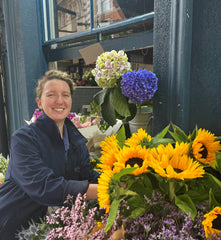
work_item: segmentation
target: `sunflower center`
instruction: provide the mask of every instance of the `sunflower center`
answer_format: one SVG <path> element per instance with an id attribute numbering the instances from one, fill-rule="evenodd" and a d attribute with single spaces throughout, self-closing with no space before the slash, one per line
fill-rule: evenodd
<path id="1" fill-rule="evenodd" d="M 180 169 L 174 168 L 174 170 L 176 173 L 180 173 L 184 171 Z"/>
<path id="2" fill-rule="evenodd" d="M 202 149 L 199 153 L 203 154 L 202 155 L 202 158 L 206 159 L 208 154 L 208 152 L 204 144 L 202 144 L 203 151 Z"/>
<path id="3" fill-rule="evenodd" d="M 143 159 L 139 158 L 131 158 L 127 161 L 126 162 L 125 166 L 127 166 L 128 163 L 132 168 L 136 163 L 139 167 L 141 167 L 143 163 Z"/>
<path id="4" fill-rule="evenodd" d="M 221 215 L 218 215 L 216 219 L 213 220 L 212 224 L 212 228 L 219 230 L 221 230 Z"/>

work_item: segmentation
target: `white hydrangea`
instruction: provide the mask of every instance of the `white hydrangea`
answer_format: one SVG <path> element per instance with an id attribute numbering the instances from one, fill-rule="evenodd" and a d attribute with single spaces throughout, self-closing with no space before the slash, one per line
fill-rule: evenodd
<path id="1" fill-rule="evenodd" d="M 126 54 L 123 50 L 117 51 L 113 50 L 110 52 L 105 52 L 103 53 L 99 56 L 98 57 L 96 61 L 96 65 L 95 69 L 92 70 L 92 74 L 95 76 L 95 81 L 97 82 L 98 86 L 105 88 L 111 88 L 115 87 L 116 81 L 120 78 L 122 74 L 126 72 L 131 71 L 131 64 L 128 62 L 128 58 Z"/>

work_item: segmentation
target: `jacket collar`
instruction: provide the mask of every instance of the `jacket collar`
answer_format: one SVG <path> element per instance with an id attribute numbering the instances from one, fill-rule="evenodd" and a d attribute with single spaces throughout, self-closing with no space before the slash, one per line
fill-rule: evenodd
<path id="1" fill-rule="evenodd" d="M 50 137 L 54 139 L 61 139 L 58 127 L 57 126 L 54 121 L 50 118 L 44 113 L 37 119 L 37 120 L 34 124 L 43 131 Z M 69 139 L 70 143 L 76 146 L 80 144 L 87 143 L 87 139 L 82 135 L 70 120 L 71 119 L 67 118 L 66 117 L 65 122 L 68 131 Z"/>

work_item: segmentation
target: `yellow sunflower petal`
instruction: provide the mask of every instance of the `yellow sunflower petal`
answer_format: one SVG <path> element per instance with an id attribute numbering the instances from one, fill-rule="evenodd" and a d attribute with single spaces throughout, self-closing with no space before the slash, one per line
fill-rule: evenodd
<path id="1" fill-rule="evenodd" d="M 193 155 L 195 159 L 204 164 L 208 164 L 214 167 L 214 163 L 212 163 L 216 160 L 216 156 L 215 152 L 221 150 L 221 145 L 219 141 L 215 141 L 216 137 L 211 133 L 207 130 L 203 129 L 199 129 L 197 132 L 197 135 L 193 142 L 192 147 Z"/>
<path id="2" fill-rule="evenodd" d="M 203 168 L 200 164 L 184 154 L 187 150 L 187 145 L 183 144 L 183 145 L 179 145 L 178 148 L 173 149 L 172 145 L 168 144 L 167 146 L 158 146 L 157 150 L 158 154 L 159 155 L 152 156 L 155 160 L 151 160 L 150 166 L 154 169 L 156 173 L 157 173 L 163 177 L 172 178 L 183 180 L 188 179 L 192 179 L 202 177 L 205 172 Z M 179 147 L 183 146 L 185 150 L 181 151 L 177 151 Z M 150 152 L 153 153 L 153 151 Z"/>
<path id="3" fill-rule="evenodd" d="M 203 219 L 202 224 L 204 228 L 206 238 L 210 239 L 212 235 L 215 235 L 217 238 L 220 234 L 221 236 L 221 223 L 220 225 L 221 217 L 221 207 L 215 207 L 213 210 L 208 213 L 204 215 L 204 221 Z M 219 221 L 217 224 L 217 220 Z"/>
<path id="4" fill-rule="evenodd" d="M 150 142 L 152 138 L 151 137 L 151 136 L 146 133 L 144 129 L 140 128 L 141 129 L 138 129 L 137 133 L 133 133 L 132 136 L 125 141 L 125 145 L 133 147 L 138 145 L 145 139 L 149 140 L 147 141 Z"/>
<path id="5" fill-rule="evenodd" d="M 136 166 L 140 166 L 130 174 L 135 175 L 139 175 L 143 173 L 147 172 L 149 166 L 150 160 L 150 154 L 149 150 L 138 145 L 139 146 L 131 147 L 123 147 L 123 148 L 116 156 L 117 161 L 114 163 L 114 167 L 113 170 L 116 174 L 116 172 L 120 172 L 123 168 L 133 167 Z"/>
<path id="6" fill-rule="evenodd" d="M 110 209 L 111 205 L 109 193 L 109 186 L 111 179 L 114 174 L 113 171 L 109 170 L 107 170 L 101 174 L 99 179 L 98 180 L 98 190 L 97 188 L 98 194 L 97 193 L 98 199 L 98 201 L 101 208 L 106 208 L 106 213 L 108 213 Z"/>
<path id="7" fill-rule="evenodd" d="M 113 165 L 116 160 L 115 154 L 119 152 L 120 148 L 118 144 L 118 142 L 116 138 L 116 135 L 112 135 L 105 138 L 105 141 L 102 141 L 100 145 L 101 149 L 101 155 L 100 159 L 99 159 L 101 163 L 97 165 L 97 168 L 102 172 L 103 172 L 108 169 L 112 169 L 113 167 Z"/>

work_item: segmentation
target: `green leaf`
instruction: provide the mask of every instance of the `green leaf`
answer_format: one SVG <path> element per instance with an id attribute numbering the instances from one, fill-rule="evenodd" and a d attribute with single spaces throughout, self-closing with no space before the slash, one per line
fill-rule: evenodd
<path id="1" fill-rule="evenodd" d="M 221 173 L 221 152 L 216 152 L 215 155 L 216 153 L 216 158 L 215 165 L 217 170 Z"/>
<path id="2" fill-rule="evenodd" d="M 211 174 L 207 173 L 204 175 L 207 175 L 211 178 L 214 183 L 215 183 L 216 187 L 218 187 L 221 193 L 221 181 Z"/>
<path id="3" fill-rule="evenodd" d="M 165 138 L 158 138 L 160 139 L 156 138 L 155 138 L 151 139 L 151 140 L 149 144 L 150 149 L 151 148 L 156 147 L 161 144 L 166 145 L 169 143 L 173 144 L 174 142 L 174 140 L 173 139 Z"/>
<path id="4" fill-rule="evenodd" d="M 107 89 L 102 89 L 104 90 L 101 90 L 94 95 L 93 98 L 96 104 L 98 105 L 102 105 L 102 104 L 104 101 L 105 96 L 107 91 Z"/>
<path id="5" fill-rule="evenodd" d="M 126 120 L 127 122 L 133 119 L 135 116 L 137 112 L 137 109 L 136 104 L 130 103 L 129 102 L 129 106 L 128 104 L 130 111 L 130 116 L 126 118 Z"/>
<path id="6" fill-rule="evenodd" d="M 216 137 L 215 141 L 219 141 L 221 144 L 221 136 L 217 137 Z"/>
<path id="7" fill-rule="evenodd" d="M 172 126 L 174 131 L 173 137 L 175 137 L 174 139 L 179 142 L 188 142 L 188 137 L 183 130 L 174 124 L 172 122 Z M 169 130 L 170 134 L 171 134 L 171 133 Z"/>
<path id="8" fill-rule="evenodd" d="M 112 126 L 116 123 L 116 119 L 114 106 L 113 106 L 112 102 L 113 98 L 113 94 L 112 89 L 108 89 L 108 91 L 107 91 L 105 96 L 104 101 L 101 106 L 101 110 L 102 116 L 105 121 Z"/>
<path id="9" fill-rule="evenodd" d="M 144 181 L 138 181 L 140 180 L 136 181 L 135 184 L 134 182 L 130 188 L 130 190 L 131 190 L 137 193 L 141 196 L 148 195 L 146 196 L 151 196 L 152 194 L 152 185 L 150 181 L 148 183 L 146 180 L 146 183 L 147 185 L 144 184 Z"/>
<path id="10" fill-rule="evenodd" d="M 110 211 L 109 214 L 105 228 L 105 232 L 106 232 L 110 229 L 116 218 L 117 212 L 119 205 L 122 200 L 123 199 L 114 199 L 111 205 Z"/>
<path id="11" fill-rule="evenodd" d="M 142 207 L 134 209 L 128 217 L 134 219 L 136 219 L 141 216 L 145 214 L 146 210 L 146 208 L 143 208 Z"/>
<path id="12" fill-rule="evenodd" d="M 209 209 L 213 209 L 215 207 L 220 205 L 220 203 L 218 203 L 213 193 L 212 189 L 210 189 L 209 194 Z"/>
<path id="13" fill-rule="evenodd" d="M 207 173 L 205 173 L 203 178 L 196 179 L 192 180 L 188 183 L 189 187 L 188 195 L 189 195 L 194 202 L 195 203 L 200 205 L 201 204 L 206 200 L 209 199 L 209 193 L 210 189 L 212 189 L 214 195 L 217 200 L 221 199 L 221 184 L 220 180 L 219 180 L 211 174 Z"/>
<path id="14" fill-rule="evenodd" d="M 193 142 L 196 137 L 198 129 L 197 124 L 193 131 L 190 138 L 190 141 Z"/>
<path id="15" fill-rule="evenodd" d="M 123 169 L 119 172 L 115 174 L 112 178 L 113 179 L 117 181 L 119 181 L 122 176 L 129 174 L 135 170 L 136 168 L 137 170 L 137 167 L 133 167 L 131 168 L 125 168 Z"/>
<path id="16" fill-rule="evenodd" d="M 186 213 L 189 213 L 192 219 L 194 219 L 197 213 L 196 207 L 195 206 L 193 202 L 190 197 L 186 194 L 182 194 L 184 195 L 175 196 L 175 203 L 180 209 Z"/>
<path id="17" fill-rule="evenodd" d="M 128 207 L 129 205 L 130 207 L 128 211 L 128 217 L 134 219 L 136 219 L 141 216 L 146 212 L 147 208 L 147 202 L 145 198 L 143 196 L 139 195 L 134 195 L 136 196 L 133 196 L 128 199 L 126 199 Z"/>
<path id="18" fill-rule="evenodd" d="M 168 126 L 164 128 L 161 132 L 157 134 L 154 138 L 160 139 L 164 137 L 168 131 L 168 130 L 170 126 L 170 123 Z"/>
<path id="19" fill-rule="evenodd" d="M 122 148 L 124 145 L 126 139 L 125 128 L 123 124 L 122 125 L 118 132 L 117 133 L 116 139 L 118 140 L 118 145 Z"/>
<path id="20" fill-rule="evenodd" d="M 129 107 L 127 98 L 122 94 L 121 89 L 120 87 L 115 87 L 113 93 L 113 105 L 115 109 L 121 116 L 125 117 L 125 118 L 130 116 L 131 115 Z"/>

